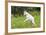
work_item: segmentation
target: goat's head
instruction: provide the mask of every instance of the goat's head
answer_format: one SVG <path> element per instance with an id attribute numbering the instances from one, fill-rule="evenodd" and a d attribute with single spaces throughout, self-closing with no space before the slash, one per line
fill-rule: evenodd
<path id="1" fill-rule="evenodd" d="M 28 14 L 27 11 L 24 11 L 24 15 L 27 15 Z"/>

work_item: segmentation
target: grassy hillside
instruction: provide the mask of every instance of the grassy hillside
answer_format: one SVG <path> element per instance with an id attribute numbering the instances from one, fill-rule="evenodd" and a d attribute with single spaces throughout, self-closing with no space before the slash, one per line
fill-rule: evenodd
<path id="1" fill-rule="evenodd" d="M 24 16 L 17 16 L 16 18 L 15 16 L 11 16 L 11 23 L 13 23 L 11 24 L 11 28 L 32 28 L 32 23 L 28 21 L 27 22 L 24 22 L 25 17 Z M 40 16 L 39 15 L 36 15 L 36 12 L 34 18 L 35 19 L 35 25 L 34 25 L 34 28 L 36 28 L 40 26 Z M 38 14 L 38 13 L 37 14 Z"/>

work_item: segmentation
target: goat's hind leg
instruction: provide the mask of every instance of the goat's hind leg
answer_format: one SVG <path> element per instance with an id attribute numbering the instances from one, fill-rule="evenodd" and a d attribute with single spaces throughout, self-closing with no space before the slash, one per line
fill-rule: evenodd
<path id="1" fill-rule="evenodd" d="M 35 22 L 33 18 L 32 23 L 33 28 L 35 26 Z"/>

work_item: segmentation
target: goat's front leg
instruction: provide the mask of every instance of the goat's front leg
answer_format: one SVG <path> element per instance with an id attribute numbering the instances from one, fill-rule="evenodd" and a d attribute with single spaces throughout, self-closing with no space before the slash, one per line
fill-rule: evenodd
<path id="1" fill-rule="evenodd" d="M 25 19 L 24 22 L 25 22 L 29 19 Z"/>

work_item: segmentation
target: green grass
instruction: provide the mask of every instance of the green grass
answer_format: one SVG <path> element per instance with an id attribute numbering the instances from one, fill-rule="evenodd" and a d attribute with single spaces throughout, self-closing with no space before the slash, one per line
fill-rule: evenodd
<path id="1" fill-rule="evenodd" d="M 28 21 L 26 22 L 24 22 L 25 17 L 23 16 L 17 16 L 19 17 L 12 16 L 11 19 L 11 24 L 12 22 L 11 27 L 12 29 L 17 28 L 32 28 L 32 23 Z M 34 28 L 36 28 L 40 26 L 40 17 L 41 16 L 37 15 L 33 17 L 35 18 L 35 23 Z"/>

